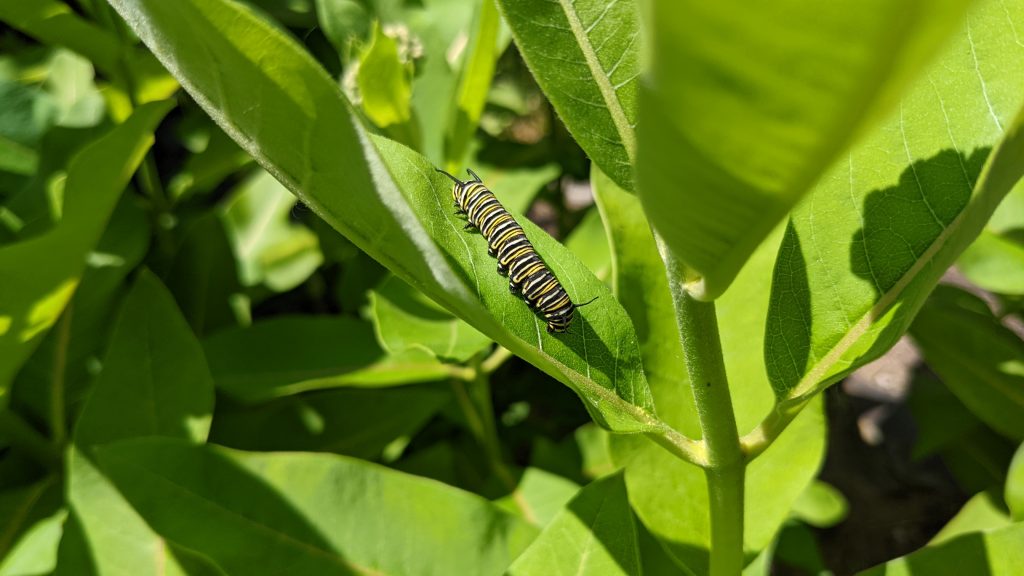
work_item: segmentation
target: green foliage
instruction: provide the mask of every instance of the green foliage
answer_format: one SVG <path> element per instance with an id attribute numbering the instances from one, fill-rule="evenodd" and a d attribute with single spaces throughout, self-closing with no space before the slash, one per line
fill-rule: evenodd
<path id="1" fill-rule="evenodd" d="M 825 389 L 886 351 L 909 330 L 928 368 L 917 373 L 908 402 L 916 433 L 912 458 L 942 461 L 968 501 L 957 515 L 871 574 L 1011 573 L 1019 563 L 1024 486 L 1021 313 L 1024 213 L 1024 66 L 1021 59 L 1024 0 L 863 2 L 754 4 L 615 0 L 175 0 L 0 0 L 0 532 L 0 576 L 36 574 L 771 574 L 781 567 L 817 573 L 832 569 L 836 554 L 818 534 L 854 519 L 863 495 L 816 479 L 826 457 Z M 578 310 L 567 334 L 551 334 L 497 271 L 486 241 L 453 209 L 452 184 L 436 167 L 460 176 L 471 167 L 511 212 L 575 303 L 597 300 Z M 963 289 L 936 285 L 954 263 L 968 280 Z M 579 194 L 588 177 L 595 207 Z"/>

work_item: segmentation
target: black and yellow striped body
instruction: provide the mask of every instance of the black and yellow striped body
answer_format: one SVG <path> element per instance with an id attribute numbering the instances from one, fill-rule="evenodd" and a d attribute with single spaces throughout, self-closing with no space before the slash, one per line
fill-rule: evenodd
<path id="1" fill-rule="evenodd" d="M 476 180 L 464 182 L 448 175 L 455 183 L 453 195 L 458 212 L 467 216 L 467 229 L 476 227 L 487 240 L 490 254 L 498 259 L 498 272 L 509 277 L 509 287 L 511 292 L 522 296 L 531 309 L 542 315 L 547 324 L 547 332 L 552 333 L 566 331 L 573 318 L 576 307 L 562 286 L 537 253 L 520 226 L 489 189 L 470 171 Z"/>

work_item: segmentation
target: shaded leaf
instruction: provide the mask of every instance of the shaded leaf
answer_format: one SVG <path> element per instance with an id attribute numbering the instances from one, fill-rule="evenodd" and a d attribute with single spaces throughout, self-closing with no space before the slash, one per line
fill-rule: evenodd
<path id="1" fill-rule="evenodd" d="M 377 334 L 384 349 L 390 354 L 396 354 L 415 348 L 424 349 L 439 358 L 457 362 L 464 362 L 490 345 L 492 341 L 481 333 L 439 306 L 397 278 L 389 277 L 370 293 L 371 311 Z"/>
<path id="2" fill-rule="evenodd" d="M 626 486 L 621 475 L 614 475 L 593 482 L 584 488 L 551 522 L 534 542 L 509 568 L 509 574 L 620 574 L 637 575 L 642 574 L 637 534 L 626 493 Z"/>
<path id="3" fill-rule="evenodd" d="M 385 386 L 445 378 L 451 374 L 450 370 L 425 351 L 415 349 L 399 355 L 389 355 L 377 344 L 371 324 L 349 318 L 311 317 L 277 317 L 255 323 L 250 327 L 225 330 L 203 341 L 205 354 L 218 389 L 241 401 L 251 403 L 311 390 L 343 386 Z"/>
<path id="4" fill-rule="evenodd" d="M 1005 502 L 1009 509 L 1014 520 L 1019 522 L 1024 520 L 1024 443 L 1017 450 L 1010 464 L 1007 474 L 1005 489 L 1004 494 Z"/>
<path id="5" fill-rule="evenodd" d="M 1019 545 L 1024 537 L 1024 524 L 1020 523 L 989 532 L 978 532 L 962 535 L 938 545 L 926 547 L 909 555 L 860 573 L 865 576 L 879 575 L 892 576 L 906 576 L 924 574 L 940 576 L 974 573 L 998 576 L 1017 574 L 1024 559 L 1024 549 Z"/>
<path id="6" fill-rule="evenodd" d="M 231 303 L 235 295 L 242 292 L 238 269 L 223 219 L 214 213 L 208 212 L 182 227 L 182 237 L 164 278 L 166 284 L 173 294 L 183 314 L 196 334 L 201 337 L 223 328 L 236 326 L 237 322 Z"/>
<path id="7" fill-rule="evenodd" d="M 166 574 L 199 576 L 203 574 L 217 574 L 211 569 L 204 571 L 186 571 L 172 553 L 168 542 L 154 532 L 118 491 L 77 448 L 72 448 L 67 455 L 68 482 L 67 493 L 71 511 L 59 549 L 56 576 L 86 576 L 127 573 L 140 576 L 162 576 Z"/>
<path id="8" fill-rule="evenodd" d="M 239 267 L 239 277 L 244 286 L 263 284 L 277 292 L 288 291 L 307 280 L 323 260 L 316 235 L 303 225 L 292 221 L 290 217 L 297 200 L 267 172 L 260 170 L 240 185 L 223 207 L 223 218 Z"/>
<path id="9" fill-rule="evenodd" d="M 406 574 L 497 574 L 533 539 L 535 530 L 477 496 L 432 481 L 399 473 L 363 461 L 337 456 L 295 453 L 259 454 L 233 451 L 209 446 L 192 446 L 180 441 L 151 439 L 124 442 L 102 448 L 98 455 L 103 469 L 151 526 L 164 537 L 212 559 L 228 573 L 263 574 L 293 573 L 301 574 L 401 573 Z M 432 529 L 423 530 L 423 522 L 429 519 Z"/>
<path id="10" fill-rule="evenodd" d="M 85 448 L 127 438 L 150 436 L 167 436 L 203 442 L 208 434 L 213 403 L 213 382 L 200 345 L 166 289 L 153 274 L 144 270 L 137 278 L 125 301 L 104 361 L 104 367 L 78 420 L 74 438 L 79 447 Z"/>
<path id="11" fill-rule="evenodd" d="M 1021 239 L 997 234 L 985 229 L 978 237 L 963 253 L 957 261 L 957 267 L 970 281 L 986 290 L 998 293 L 1012 295 L 1024 295 L 1024 243 Z M 1024 221 L 1020 226 L 1024 230 Z"/>
<path id="12" fill-rule="evenodd" d="M 869 2 L 847 0 L 822 6 L 799 0 L 755 6 L 741 0 L 711 3 L 692 1 L 653 3 L 651 14 L 651 73 L 640 92 L 639 190 L 652 223 L 685 267 L 690 291 L 700 299 L 713 299 L 724 293 L 746 261 L 855 136 L 895 102 L 898 95 L 961 20 L 969 2 L 962 0 L 934 2 L 874 0 Z"/>
<path id="13" fill-rule="evenodd" d="M 992 316 L 985 303 L 973 295 L 953 287 L 939 286 L 922 308 L 914 322 L 911 332 L 929 365 L 946 385 L 977 417 L 997 431 L 1017 441 L 1024 440 L 1024 341 Z"/>
<path id="14" fill-rule="evenodd" d="M 571 499 L 579 492 L 580 488 L 576 483 L 563 477 L 541 469 L 530 467 L 525 469 L 512 493 L 494 501 L 497 505 L 511 513 L 520 516 L 529 523 L 542 528 L 548 525 Z"/>
<path id="15" fill-rule="evenodd" d="M 367 459 L 379 458 L 383 449 L 395 439 L 414 434 L 451 399 L 449 392 L 441 387 L 423 386 L 384 389 L 344 389 L 304 394 L 276 400 L 261 406 L 218 409 L 211 432 L 211 442 L 234 448 L 263 451 L 278 451 L 282 450 L 331 452 Z"/>
<path id="16" fill-rule="evenodd" d="M 969 499 L 960 510 L 929 542 L 929 546 L 934 546 L 953 539 L 961 535 L 998 529 L 1010 525 L 1011 521 L 1002 504 L 994 494 L 987 491 L 978 493 Z"/>
<path id="17" fill-rule="evenodd" d="M 59 484 L 55 477 L 49 477 L 32 484 L 0 491 L 0 575 L 15 574 L 26 566 L 46 565 L 52 562 L 52 551 L 45 548 L 46 541 L 53 545 L 59 538 L 59 510 L 57 504 L 59 497 Z M 43 547 L 38 549 L 30 541 L 33 537 L 33 532 L 38 530 L 53 532 L 47 526 L 53 522 L 56 513 L 57 516 L 56 539 L 41 538 Z M 30 554 L 33 550 L 39 554 L 36 558 Z"/>
<path id="18" fill-rule="evenodd" d="M 81 152 L 69 167 L 65 194 L 64 217 L 52 231 L 40 237 L 0 248 L 0 270 L 6 271 L 0 286 L 0 404 L 6 403 L 6 389 L 15 371 L 39 343 L 45 333 L 55 321 L 74 292 L 85 266 L 87 253 L 96 245 L 125 184 L 152 141 L 152 130 L 170 107 L 165 103 L 156 103 L 142 107 L 127 121 Z M 47 262 L 47 266 L 40 267 L 38 262 Z"/>

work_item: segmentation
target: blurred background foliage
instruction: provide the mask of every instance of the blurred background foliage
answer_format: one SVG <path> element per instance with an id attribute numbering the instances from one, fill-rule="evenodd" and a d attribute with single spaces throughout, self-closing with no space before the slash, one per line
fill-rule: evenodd
<path id="1" fill-rule="evenodd" d="M 55 458 L 48 441 L 67 437 L 104 365 L 132 280 L 147 268 L 164 284 L 202 346 L 218 396 L 209 434 L 212 442 L 246 450 L 323 451 L 367 459 L 483 495 L 539 527 L 547 524 L 584 484 L 614 472 L 606 433 L 593 424 L 575 395 L 399 280 L 319 219 L 225 135 L 140 45 L 127 61 L 111 56 L 132 34 L 103 1 L 0 0 L 0 119 L 0 247 L 28 241 L 52 230 L 63 220 L 63 191 L 70 159 L 141 103 L 173 96 L 176 104 L 159 126 L 153 149 L 115 208 L 69 306 L 14 378 L 10 404 L 0 415 L 0 511 L 12 510 L 33 489 L 32 519 L 0 537 L 0 575 L 50 573 L 65 512 L 45 466 Z M 898 360 L 912 371 L 911 391 L 891 397 L 836 387 L 825 394 L 832 427 L 825 471 L 798 502 L 781 534 L 761 561 L 779 573 L 849 573 L 975 526 L 996 527 L 1024 514 L 1024 458 L 1016 448 L 1024 438 L 1024 327 L 1024 203 L 1018 190 L 960 262 L 956 284 L 936 291 L 911 331 L 924 357 Z M 589 163 L 535 83 L 492 4 L 449 0 L 252 0 L 246 4 L 300 41 L 336 80 L 370 126 L 453 172 L 472 166 L 512 212 L 526 215 L 568 246 L 600 279 L 610 278 L 611 258 L 601 220 L 589 192 Z M 651 574 L 672 564 L 640 526 L 644 566 Z M 42 12 L 52 20 L 34 28 Z"/>

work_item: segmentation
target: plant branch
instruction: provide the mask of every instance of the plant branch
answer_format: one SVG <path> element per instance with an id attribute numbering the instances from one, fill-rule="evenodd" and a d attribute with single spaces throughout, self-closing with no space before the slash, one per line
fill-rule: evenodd
<path id="1" fill-rule="evenodd" d="M 743 570 L 743 526 L 745 461 L 739 440 L 723 358 L 714 302 L 699 302 L 686 289 L 686 282 L 681 264 L 666 246 L 660 245 L 676 310 L 678 330 L 706 450 L 705 473 L 709 492 L 711 534 L 710 571 L 711 576 L 738 576 Z"/>

